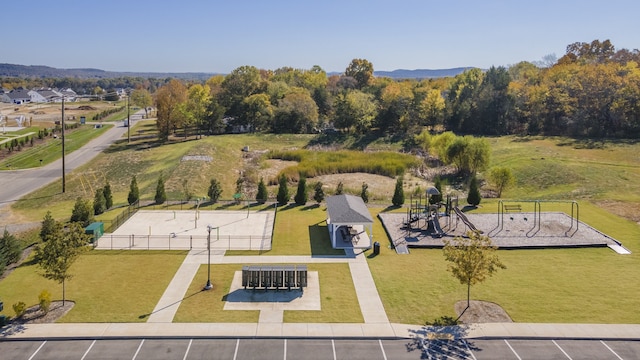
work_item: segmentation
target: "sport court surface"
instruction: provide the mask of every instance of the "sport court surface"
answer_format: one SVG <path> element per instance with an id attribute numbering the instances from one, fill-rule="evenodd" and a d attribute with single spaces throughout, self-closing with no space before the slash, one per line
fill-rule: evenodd
<path id="1" fill-rule="evenodd" d="M 105 234 L 100 238 L 96 247 L 100 249 L 207 249 L 208 225 L 212 227 L 210 235 L 211 249 L 238 250 L 271 250 L 271 240 L 275 213 L 271 211 L 178 210 L 142 210 L 137 212 L 114 232 L 110 234 Z"/>

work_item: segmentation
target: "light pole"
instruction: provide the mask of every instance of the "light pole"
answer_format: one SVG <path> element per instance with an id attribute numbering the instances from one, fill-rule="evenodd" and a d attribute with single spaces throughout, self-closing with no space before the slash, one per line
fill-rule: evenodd
<path id="1" fill-rule="evenodd" d="M 214 228 L 209 224 L 207 227 L 208 235 L 207 240 L 208 260 L 208 276 L 207 283 L 204 288 L 204 290 L 208 290 L 212 289 L 211 278 L 211 260 L 210 262 L 211 248 L 210 240 L 211 234 L 211 230 Z"/>
<path id="2" fill-rule="evenodd" d="M 62 193 L 65 193 L 66 187 L 66 179 L 65 172 L 66 174 L 65 163 L 65 122 L 64 117 L 65 119 L 64 95 L 62 96 L 61 129 L 62 154 Z"/>

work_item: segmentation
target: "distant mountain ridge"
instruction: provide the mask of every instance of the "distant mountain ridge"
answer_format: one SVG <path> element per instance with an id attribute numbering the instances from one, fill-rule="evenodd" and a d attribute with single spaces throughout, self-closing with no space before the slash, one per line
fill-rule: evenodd
<path id="1" fill-rule="evenodd" d="M 131 77 L 154 78 L 175 78 L 189 80 L 204 80 L 221 73 L 207 73 L 203 72 L 185 73 L 138 72 L 115 72 L 89 68 L 67 69 L 61 69 L 40 65 L 23 65 L 0 63 L 0 76 L 9 77 L 48 78 L 84 78 L 93 79 L 110 78 Z M 397 79 L 421 79 L 430 78 L 453 77 L 473 67 L 459 67 L 448 69 L 423 69 L 409 70 L 401 69 L 390 71 L 374 71 L 374 76 L 379 77 L 387 77 Z M 329 75 L 340 75 L 340 72 L 330 72 Z"/>
<path id="2" fill-rule="evenodd" d="M 374 76 L 379 77 L 387 77 L 397 79 L 419 79 L 432 78 L 453 77 L 464 72 L 465 71 L 474 67 L 456 67 L 458 68 L 442 69 L 419 69 L 411 70 L 399 69 L 391 71 L 374 71 Z"/>
<path id="3" fill-rule="evenodd" d="M 110 78 L 131 77 L 154 78 L 176 78 L 190 80 L 206 80 L 217 73 L 171 73 L 149 72 L 116 72 L 90 68 L 80 69 L 60 69 L 47 66 L 37 65 L 23 65 L 0 63 L 0 76 L 11 77 L 44 78 L 84 78 L 93 79 Z"/>

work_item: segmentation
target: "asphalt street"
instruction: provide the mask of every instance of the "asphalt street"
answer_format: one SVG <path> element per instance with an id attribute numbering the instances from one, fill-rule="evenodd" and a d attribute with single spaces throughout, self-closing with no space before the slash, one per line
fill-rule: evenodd
<path id="1" fill-rule="evenodd" d="M 38 168 L 19 170 L 8 170 L 0 171 L 0 207 L 6 206 L 41 187 L 61 178 L 62 174 L 62 160 L 60 159 L 54 162 Z M 121 138 L 127 132 L 127 127 L 123 126 L 123 122 L 116 122 L 114 127 L 110 129 L 100 137 L 94 139 L 84 146 L 65 157 L 65 173 L 69 173 L 78 167 L 88 162 L 100 153 L 115 141 Z M 145 110 L 140 110 L 131 116 L 132 124 L 137 120 L 142 118 Z"/>

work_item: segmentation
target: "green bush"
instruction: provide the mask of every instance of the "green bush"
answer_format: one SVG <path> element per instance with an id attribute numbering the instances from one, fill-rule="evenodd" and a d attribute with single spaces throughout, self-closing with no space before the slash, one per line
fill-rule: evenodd
<path id="1" fill-rule="evenodd" d="M 39 295 L 38 297 L 39 301 L 39 307 L 45 314 L 49 312 L 51 303 L 52 301 L 52 296 L 50 292 L 46 290 L 43 290 Z"/>
<path id="2" fill-rule="evenodd" d="M 16 318 L 19 318 L 25 314 L 27 307 L 26 309 L 26 305 L 24 302 L 20 301 L 12 305 L 15 315 L 16 313 Z"/>

